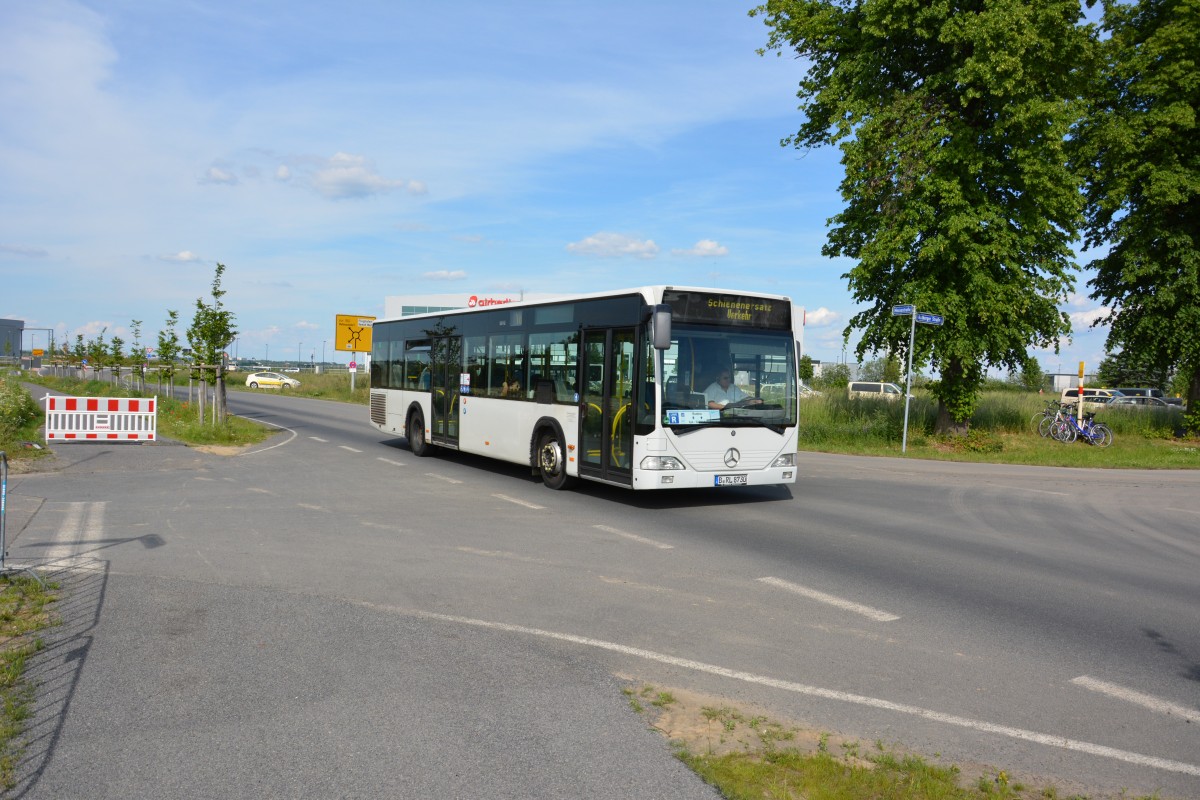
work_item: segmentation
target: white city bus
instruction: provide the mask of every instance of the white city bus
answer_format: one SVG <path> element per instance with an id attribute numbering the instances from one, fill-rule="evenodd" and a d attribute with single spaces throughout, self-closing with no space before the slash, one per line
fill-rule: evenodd
<path id="1" fill-rule="evenodd" d="M 783 484 L 796 482 L 797 380 L 792 308 L 789 298 L 724 290 L 657 286 L 375 321 L 372 334 L 370 420 L 380 431 L 404 435 L 414 455 L 425 456 L 442 447 L 530 466 L 548 487 L 558 489 L 578 478 L 638 489 Z M 719 408 L 705 400 L 705 390 L 724 372 L 747 397 Z"/>

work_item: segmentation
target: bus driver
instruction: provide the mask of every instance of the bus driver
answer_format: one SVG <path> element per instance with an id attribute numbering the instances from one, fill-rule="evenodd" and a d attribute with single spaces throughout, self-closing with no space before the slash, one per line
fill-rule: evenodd
<path id="1" fill-rule="evenodd" d="M 730 405 L 735 406 L 756 405 L 761 404 L 761 400 L 757 398 L 752 398 L 738 387 L 732 383 L 730 370 L 721 370 L 717 379 L 705 389 L 704 394 L 709 409 L 722 409 Z"/>

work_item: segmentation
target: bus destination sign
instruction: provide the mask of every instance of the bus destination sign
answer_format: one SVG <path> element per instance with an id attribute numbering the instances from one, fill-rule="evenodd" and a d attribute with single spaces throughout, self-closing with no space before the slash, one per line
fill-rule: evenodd
<path id="1" fill-rule="evenodd" d="M 729 325 L 762 329 L 787 330 L 791 328 L 791 303 L 775 299 L 696 291 L 668 290 L 663 293 L 663 302 L 671 307 L 672 317 L 675 322 Z"/>

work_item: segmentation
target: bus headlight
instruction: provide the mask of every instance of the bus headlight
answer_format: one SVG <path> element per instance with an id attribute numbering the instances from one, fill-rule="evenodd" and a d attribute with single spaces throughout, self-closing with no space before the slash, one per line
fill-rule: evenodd
<path id="1" fill-rule="evenodd" d="M 789 467 L 795 465 L 795 453 L 788 453 L 778 457 L 773 463 L 771 467 Z"/>
<path id="2" fill-rule="evenodd" d="M 676 458 L 668 456 L 646 456 L 640 463 L 640 467 L 645 470 L 680 470 L 684 469 L 682 463 Z"/>

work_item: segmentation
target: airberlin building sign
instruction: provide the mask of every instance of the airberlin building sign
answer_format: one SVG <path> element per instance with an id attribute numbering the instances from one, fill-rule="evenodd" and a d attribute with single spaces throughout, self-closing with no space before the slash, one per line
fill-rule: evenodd
<path id="1" fill-rule="evenodd" d="M 480 297 L 476 295 L 471 295 L 467 302 L 467 308 L 479 308 L 503 305 L 515 302 L 514 298 L 502 298 Z"/>

